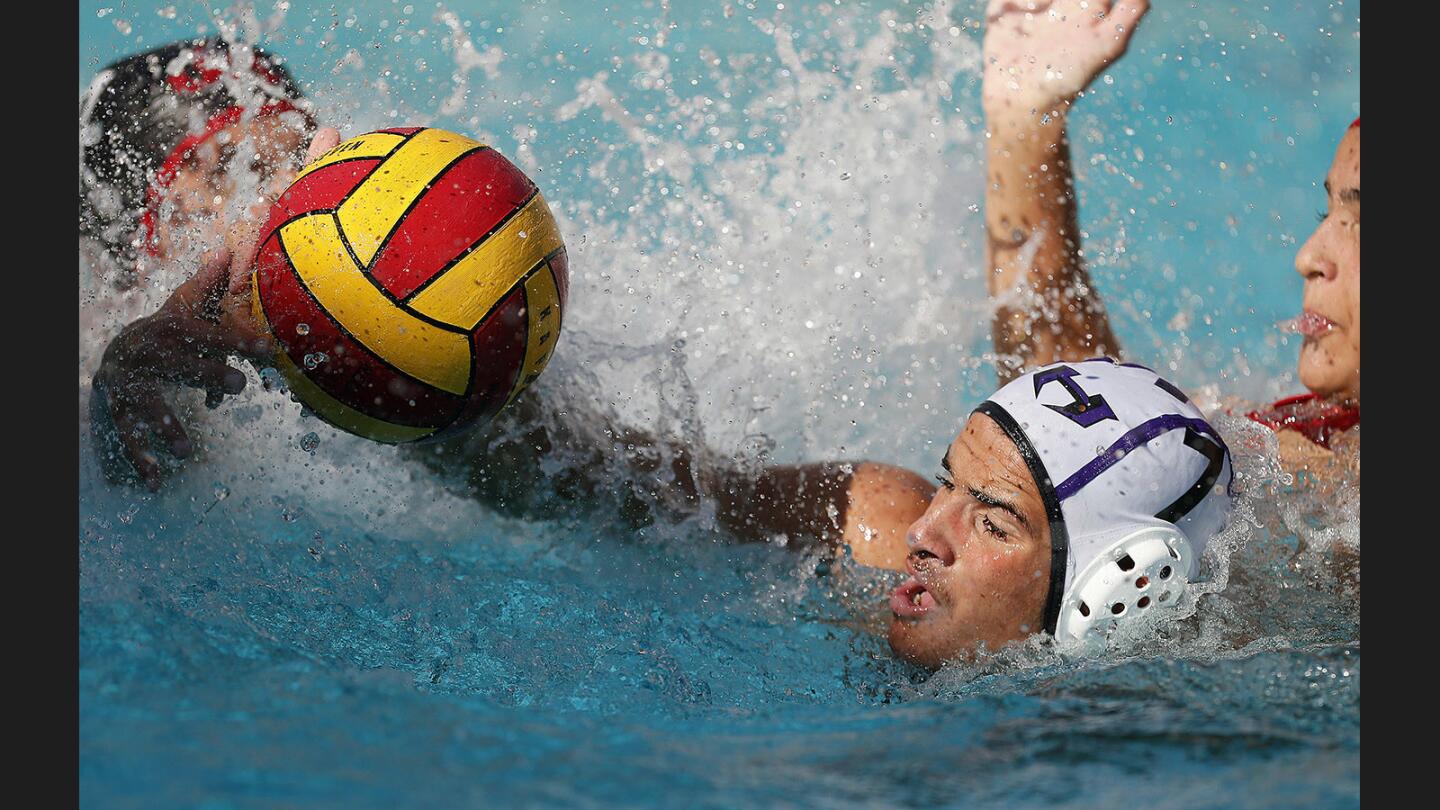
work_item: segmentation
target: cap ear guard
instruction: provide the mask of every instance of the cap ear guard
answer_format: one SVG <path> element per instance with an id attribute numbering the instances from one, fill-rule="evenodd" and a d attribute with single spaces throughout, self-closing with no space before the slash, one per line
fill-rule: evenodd
<path id="1" fill-rule="evenodd" d="M 1102 649 L 1110 636 L 1153 624 L 1157 616 L 1167 614 L 1183 594 L 1183 588 L 1198 572 L 1198 564 L 1189 539 L 1177 527 L 1151 525 L 1131 531 L 1094 558 L 1075 578 L 1060 609 L 1055 635 L 1057 643 L 1063 648 L 1085 652 Z"/>

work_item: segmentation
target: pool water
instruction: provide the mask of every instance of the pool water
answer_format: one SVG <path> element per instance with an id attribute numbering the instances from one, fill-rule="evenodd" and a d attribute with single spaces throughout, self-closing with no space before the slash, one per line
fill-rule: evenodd
<path id="1" fill-rule="evenodd" d="M 891 659 L 882 634 L 891 575 L 769 544 L 734 546 L 699 516 L 632 530 L 578 512 L 530 522 L 493 513 L 405 452 L 337 434 L 253 377 L 247 391 L 211 413 L 183 394 L 200 451 L 158 496 L 107 484 L 95 464 L 87 424 L 80 424 L 80 787 L 84 807 L 350 807 L 538 805 L 826 806 L 932 804 L 1099 807 L 1152 799 L 1174 807 L 1349 806 L 1359 802 L 1359 579 L 1343 551 L 1359 546 L 1359 494 L 1296 495 L 1274 463 L 1274 437 L 1238 418 L 1218 418 L 1242 473 L 1242 514 L 1211 551 L 1189 615 L 1147 644 L 1092 661 L 1067 661 L 1037 642 L 930 675 Z M 978 3 L 428 3 L 389 0 L 325 5 L 81 5 L 81 89 L 107 60 L 201 31 L 258 43 L 283 56 L 325 120 L 348 134 L 416 122 L 464 131 L 492 144 L 532 175 L 554 208 L 571 255 L 571 306 L 555 360 L 530 394 L 548 403 L 594 401 L 630 425 L 771 459 L 876 458 L 928 473 L 971 407 L 994 387 L 984 286 Z M 1298 313 L 1301 282 L 1292 261 L 1324 201 L 1320 184 L 1342 130 L 1359 112 L 1359 4 L 1289 3 L 1157 7 L 1071 120 L 1088 259 L 1126 351 L 1206 400 L 1264 401 L 1301 390 L 1292 370 L 1298 346 L 1274 326 Z M 165 272 L 156 287 L 117 298 L 81 258 L 82 381 L 94 370 L 98 337 L 158 302 L 184 269 Z"/>

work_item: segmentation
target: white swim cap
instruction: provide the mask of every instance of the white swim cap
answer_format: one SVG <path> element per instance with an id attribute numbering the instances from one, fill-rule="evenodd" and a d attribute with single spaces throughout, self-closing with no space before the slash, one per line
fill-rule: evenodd
<path id="1" fill-rule="evenodd" d="M 1017 445 L 1038 485 L 1051 527 L 1052 563 L 1044 626 L 1063 645 L 1094 645 L 1122 625 L 1138 624 L 1178 601 L 1183 585 L 1198 573 L 1198 559 L 1207 543 L 1225 527 L 1232 503 L 1230 454 L 1222 438 L 1182 391 L 1145 367 L 1103 359 L 1047 365 L 1011 381 L 974 410 L 994 419 Z"/>

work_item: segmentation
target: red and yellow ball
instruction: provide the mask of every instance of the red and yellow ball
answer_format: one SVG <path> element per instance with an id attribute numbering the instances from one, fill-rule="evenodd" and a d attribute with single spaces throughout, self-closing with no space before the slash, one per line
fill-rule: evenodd
<path id="1" fill-rule="evenodd" d="M 254 314 L 278 345 L 275 362 L 291 389 L 310 410 L 335 427 L 387 444 L 420 441 L 456 434 L 492 417 L 536 379 L 549 361 L 560 332 L 568 285 L 567 253 L 553 216 L 531 179 L 496 151 L 464 136 L 430 127 L 373 131 L 339 144 L 304 168 L 274 206 L 262 230 L 253 275 Z"/>

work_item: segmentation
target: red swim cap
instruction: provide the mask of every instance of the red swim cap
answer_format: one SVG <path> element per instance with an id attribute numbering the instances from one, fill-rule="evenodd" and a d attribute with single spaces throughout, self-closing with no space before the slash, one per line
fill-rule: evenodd
<path id="1" fill-rule="evenodd" d="M 1358 116 L 1350 126 L 1350 128 L 1358 128 L 1360 125 L 1360 119 Z"/>

